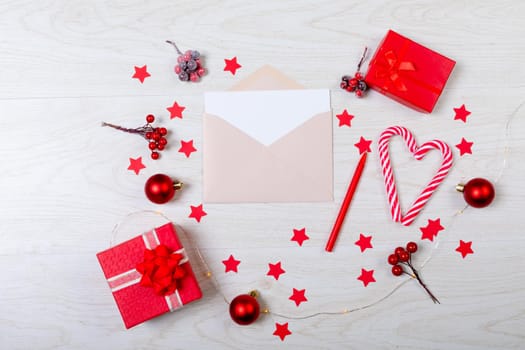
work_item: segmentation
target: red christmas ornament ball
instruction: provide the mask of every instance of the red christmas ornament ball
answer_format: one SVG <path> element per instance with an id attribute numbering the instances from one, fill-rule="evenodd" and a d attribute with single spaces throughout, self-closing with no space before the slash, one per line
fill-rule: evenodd
<path id="1" fill-rule="evenodd" d="M 175 189 L 173 180 L 168 176 L 164 174 L 155 174 L 149 178 L 146 182 L 145 187 L 145 193 L 148 199 L 154 203 L 158 204 L 162 204 L 166 203 L 172 199 L 175 193 Z"/>
<path id="2" fill-rule="evenodd" d="M 260 309 L 259 304 L 255 297 L 247 294 L 243 294 L 237 296 L 231 301 L 229 310 L 231 318 L 235 322 L 240 325 L 248 325 L 256 321 L 260 313 Z"/>
<path id="3" fill-rule="evenodd" d="M 459 186 L 462 190 L 465 201 L 471 206 L 477 208 L 482 208 L 488 206 L 493 200 L 495 196 L 495 190 L 492 184 L 488 180 L 481 178 L 474 178 L 467 182 L 464 186 Z"/>

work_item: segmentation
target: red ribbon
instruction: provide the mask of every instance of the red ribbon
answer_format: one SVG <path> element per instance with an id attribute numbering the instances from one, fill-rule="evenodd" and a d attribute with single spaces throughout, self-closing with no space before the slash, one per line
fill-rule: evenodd
<path id="1" fill-rule="evenodd" d="M 380 68 L 376 72 L 376 77 L 382 79 L 386 80 L 387 84 L 392 85 L 399 91 L 407 91 L 407 88 L 402 80 L 402 73 L 409 71 L 414 71 L 416 70 L 412 62 L 408 61 L 399 61 L 394 51 L 388 51 L 382 56 L 384 62 L 379 63 Z"/>
<path id="2" fill-rule="evenodd" d="M 161 244 L 154 249 L 145 249 L 143 262 L 137 264 L 136 269 L 142 276 L 140 283 L 142 286 L 152 288 L 157 295 L 165 296 L 174 293 L 177 289 L 177 281 L 183 278 L 186 274 L 184 269 L 179 264 L 184 257 L 182 254 L 175 253 L 165 245 Z"/>

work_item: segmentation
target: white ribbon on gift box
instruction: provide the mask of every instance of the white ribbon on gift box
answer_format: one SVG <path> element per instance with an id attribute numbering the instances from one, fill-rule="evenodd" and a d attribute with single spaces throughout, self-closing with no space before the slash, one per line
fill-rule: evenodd
<path id="1" fill-rule="evenodd" d="M 120 290 L 135 284 L 139 283 L 143 275 L 134 268 L 118 275 L 108 278 L 107 281 L 113 293 Z M 146 249 L 155 249 L 160 243 L 158 236 L 155 230 L 145 232 L 142 236 Z M 178 290 L 175 290 L 175 292 L 164 297 L 169 308 L 170 312 L 180 308 L 183 306 Z M 172 254 L 179 254 L 183 255 L 183 259 L 180 260 L 179 265 L 181 265 L 188 262 L 188 258 L 183 247 Z"/>

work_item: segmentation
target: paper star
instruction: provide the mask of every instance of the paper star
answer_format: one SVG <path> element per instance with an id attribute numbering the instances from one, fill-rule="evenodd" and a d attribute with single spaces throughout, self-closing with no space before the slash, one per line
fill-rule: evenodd
<path id="1" fill-rule="evenodd" d="M 463 138 L 462 138 L 460 143 L 455 145 L 459 150 L 460 152 L 460 156 L 461 156 L 467 153 L 470 154 L 472 154 L 472 152 L 471 148 L 473 144 L 473 142 L 469 142 Z"/>
<path id="2" fill-rule="evenodd" d="M 463 259 L 469 254 L 473 254 L 474 252 L 471 247 L 473 241 L 467 242 L 460 240 L 459 245 L 456 249 L 457 252 L 461 253 Z"/>
<path id="3" fill-rule="evenodd" d="M 134 171 L 137 176 L 142 168 L 143 169 L 147 167 L 142 163 L 142 157 L 139 157 L 135 159 L 131 158 L 129 158 L 130 164 L 127 169 L 130 170 Z"/>
<path id="4" fill-rule="evenodd" d="M 171 107 L 167 107 L 166 109 L 170 112 L 170 119 L 179 118 L 183 119 L 182 113 L 185 109 L 185 107 L 178 104 L 179 103 L 175 101 Z"/>
<path id="5" fill-rule="evenodd" d="M 304 241 L 309 239 L 309 238 L 306 234 L 306 229 L 304 228 L 300 229 L 293 229 L 293 236 L 291 239 L 291 241 L 296 241 L 300 247 L 302 245 Z"/>
<path id="6" fill-rule="evenodd" d="M 373 248 L 372 243 L 371 245 L 372 236 L 364 236 L 364 235 L 360 233 L 359 241 L 358 239 L 354 244 L 360 247 L 361 252 L 363 252 L 368 248 Z"/>
<path id="7" fill-rule="evenodd" d="M 427 239 L 431 241 L 433 241 L 434 237 L 436 237 L 439 232 L 440 231 L 445 229 L 442 225 L 441 227 L 440 218 L 435 219 L 437 220 L 428 220 L 428 223 L 426 227 L 420 227 L 420 229 L 422 233 L 421 239 Z"/>
<path id="8" fill-rule="evenodd" d="M 231 254 L 227 260 L 223 260 L 222 262 L 225 266 L 225 273 L 231 271 L 238 273 L 238 265 L 242 262 L 238 260 L 237 260 L 232 256 Z"/>
<path id="9" fill-rule="evenodd" d="M 185 154 L 187 158 L 188 158 L 192 155 L 190 154 L 198 150 L 193 146 L 193 140 L 185 141 L 181 140 L 181 146 L 178 152 L 183 153 Z"/>
<path id="10" fill-rule="evenodd" d="M 293 289 L 293 294 L 288 299 L 294 301 L 297 307 L 303 302 L 309 301 L 308 300 L 305 296 L 306 289 L 298 290 L 294 288 Z"/>
<path id="11" fill-rule="evenodd" d="M 376 282 L 375 278 L 373 276 L 374 270 L 366 270 L 362 268 L 361 270 L 361 274 L 357 279 L 362 281 L 364 285 L 364 287 L 367 287 L 368 284 L 372 282 Z"/>
<path id="12" fill-rule="evenodd" d="M 467 116 L 468 116 L 472 113 L 466 109 L 464 103 L 461 107 L 457 108 L 453 108 L 455 112 L 455 115 L 454 120 L 462 120 L 465 124 L 467 121 Z"/>
<path id="13" fill-rule="evenodd" d="M 273 334 L 273 335 L 277 336 L 282 340 L 280 341 L 284 341 L 285 337 L 292 334 L 292 333 L 288 328 L 288 323 L 281 324 L 277 323 L 275 323 L 276 328 Z"/>
<path id="14" fill-rule="evenodd" d="M 371 152 L 370 146 L 372 142 L 372 140 L 368 140 L 364 139 L 361 135 L 359 142 L 355 144 L 354 145 L 359 149 L 359 153 L 362 154 L 365 152 Z"/>
<path id="15" fill-rule="evenodd" d="M 237 61 L 237 57 L 233 57 L 232 59 L 224 59 L 225 63 L 224 71 L 229 71 L 233 74 L 231 75 L 235 75 L 237 69 L 241 68 L 242 67 Z"/>
<path id="16" fill-rule="evenodd" d="M 275 264 L 273 264 L 269 263 L 269 270 L 267 274 L 268 276 L 272 276 L 277 280 L 279 279 L 280 275 L 286 272 L 286 271 L 282 269 L 281 264 L 281 262 L 280 261 Z"/>
<path id="17" fill-rule="evenodd" d="M 145 65 L 141 67 L 134 66 L 135 71 L 134 75 L 131 77 L 138 79 L 142 84 L 146 78 L 149 77 L 150 77 L 150 75 L 147 71 L 147 65 Z"/>
<path id="18" fill-rule="evenodd" d="M 345 108 L 344 110 L 341 114 L 337 114 L 336 116 L 339 120 L 339 127 L 346 125 L 349 127 L 351 127 L 351 120 L 355 117 L 352 115 L 348 114 L 347 110 Z"/>
<path id="19" fill-rule="evenodd" d="M 191 206 L 190 204 L 191 211 L 190 215 L 187 217 L 191 218 L 195 218 L 196 222 L 200 222 L 202 217 L 207 215 L 207 214 L 203 209 L 203 205 L 201 204 L 197 206 Z"/>

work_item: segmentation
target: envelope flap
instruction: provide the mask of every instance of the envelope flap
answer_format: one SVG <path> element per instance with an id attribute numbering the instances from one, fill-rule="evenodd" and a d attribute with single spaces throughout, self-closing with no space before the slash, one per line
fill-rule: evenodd
<path id="1" fill-rule="evenodd" d="M 270 145 L 317 114 L 330 111 L 330 98 L 328 89 L 320 89 L 314 90 L 301 89 L 297 90 L 278 90 L 244 91 L 212 92 L 205 93 L 205 112 L 218 116 L 263 144 Z"/>
<path id="2" fill-rule="evenodd" d="M 287 76 L 277 69 L 269 65 L 265 65 L 245 78 L 240 81 L 228 90 L 242 91 L 255 90 L 270 90 L 293 89 L 304 89 L 304 86 Z"/>

